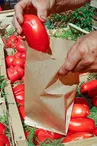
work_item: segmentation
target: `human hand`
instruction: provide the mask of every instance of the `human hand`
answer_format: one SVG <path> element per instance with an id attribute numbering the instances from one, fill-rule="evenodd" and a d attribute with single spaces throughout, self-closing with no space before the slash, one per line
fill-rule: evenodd
<path id="1" fill-rule="evenodd" d="M 12 22 L 14 26 L 19 34 L 22 32 L 21 24 L 23 23 L 23 14 L 25 10 L 25 9 L 33 13 L 33 14 L 37 13 L 38 16 L 43 23 L 44 21 L 45 23 L 48 12 L 52 7 L 53 10 L 53 5 L 55 4 L 55 0 L 22 0 L 16 4 L 14 9 L 15 11 L 15 12 Z"/>
<path id="2" fill-rule="evenodd" d="M 97 31 L 94 31 L 86 35 L 79 38 L 78 39 L 74 44 L 68 53 L 66 58 L 65 61 L 64 65 L 60 68 L 59 73 L 61 75 L 65 75 L 69 72 L 71 71 L 72 72 L 97 72 Z"/>

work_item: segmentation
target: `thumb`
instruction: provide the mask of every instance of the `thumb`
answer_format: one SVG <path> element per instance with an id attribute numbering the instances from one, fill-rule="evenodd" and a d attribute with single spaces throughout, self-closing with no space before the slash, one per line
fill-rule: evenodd
<path id="1" fill-rule="evenodd" d="M 42 9 L 38 8 L 37 10 L 37 14 L 40 19 L 42 22 L 46 22 L 47 14 L 47 9 Z"/>

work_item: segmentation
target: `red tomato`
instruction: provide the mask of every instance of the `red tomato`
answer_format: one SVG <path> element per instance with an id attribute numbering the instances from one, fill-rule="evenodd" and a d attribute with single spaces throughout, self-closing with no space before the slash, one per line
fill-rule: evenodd
<path id="1" fill-rule="evenodd" d="M 84 104 L 88 106 L 88 101 L 83 97 L 77 97 L 76 99 L 75 97 L 74 103 L 80 104 Z"/>
<path id="2" fill-rule="evenodd" d="M 10 146 L 10 144 L 9 140 L 7 136 L 3 134 L 0 134 L 0 140 L 3 144 L 4 142 L 4 146 Z M 0 146 L 1 146 L 1 145 L 0 144 Z"/>
<path id="3" fill-rule="evenodd" d="M 25 63 L 23 59 L 19 58 L 15 58 L 13 61 L 12 65 L 13 63 L 13 66 L 15 66 L 17 65 L 23 68 L 24 67 L 24 63 Z"/>
<path id="4" fill-rule="evenodd" d="M 38 131 L 37 137 L 39 141 L 39 142 L 43 142 L 44 140 L 49 139 L 53 140 L 54 139 L 52 135 L 50 134 L 45 130 L 42 130 L 42 129 Z"/>
<path id="5" fill-rule="evenodd" d="M 21 58 L 25 60 L 26 60 L 26 53 L 23 52 L 21 55 Z"/>
<path id="6" fill-rule="evenodd" d="M 83 93 L 83 94 L 86 93 L 87 94 L 88 93 L 90 97 L 96 96 L 97 95 L 97 80 L 91 80 L 92 81 L 86 82 L 86 83 L 82 84 L 82 86 L 81 86 L 81 93 Z M 91 92 L 91 94 L 89 94 L 88 92 Z M 94 94 L 94 93 L 96 93 Z M 96 94 L 96 95 L 95 94 Z"/>
<path id="7" fill-rule="evenodd" d="M 24 53 L 26 53 L 26 49 L 25 48 L 23 42 L 21 38 L 18 38 L 18 42 L 16 46 L 16 50 L 19 52 Z"/>
<path id="8" fill-rule="evenodd" d="M 49 39 L 48 35 L 44 26 L 38 17 L 34 15 L 24 15 L 24 21 L 22 25 L 23 32 L 25 36 L 29 46 L 34 49 L 42 52 L 47 52 L 47 51 L 49 47 Z"/>
<path id="9" fill-rule="evenodd" d="M 94 135 L 97 136 L 97 128 L 96 126 L 93 132 Z"/>
<path id="10" fill-rule="evenodd" d="M 0 146 L 5 146 L 5 145 L 1 140 L 0 142 Z"/>
<path id="11" fill-rule="evenodd" d="M 6 62 L 7 67 L 11 67 L 13 64 L 12 65 L 14 58 L 14 56 L 12 55 L 8 56 L 7 56 L 5 60 Z"/>
<path id="12" fill-rule="evenodd" d="M 92 102 L 93 105 L 97 107 L 97 96 L 96 96 L 94 97 L 93 97 L 91 102 Z"/>
<path id="13" fill-rule="evenodd" d="M 15 95 L 16 95 L 22 91 L 24 91 L 24 84 L 19 84 L 13 88 L 13 91 Z"/>
<path id="14" fill-rule="evenodd" d="M 74 118 L 80 118 L 87 117 L 90 113 L 89 107 L 87 105 L 83 104 L 75 104 L 74 103 L 72 112 L 71 117 Z"/>
<path id="15" fill-rule="evenodd" d="M 20 78 L 18 79 L 21 79 L 24 75 L 24 71 L 21 67 L 17 65 L 17 66 L 14 67 L 17 71 L 19 74 Z"/>
<path id="16" fill-rule="evenodd" d="M 7 75 L 11 83 L 13 83 L 19 79 L 20 77 L 19 73 L 18 72 L 14 67 L 9 67 L 11 68 L 7 68 Z"/>
<path id="17" fill-rule="evenodd" d="M 16 52 L 14 55 L 15 58 L 21 58 L 22 53 L 20 52 Z"/>
<path id="18" fill-rule="evenodd" d="M 6 129 L 6 126 L 2 123 L 0 121 L 0 133 L 3 133 L 1 134 L 5 133 Z"/>
<path id="19" fill-rule="evenodd" d="M 25 112 L 24 105 L 22 105 L 18 107 L 19 112 L 22 119 L 24 120 L 26 115 Z"/>
<path id="20" fill-rule="evenodd" d="M 7 43 L 8 47 L 11 48 L 15 48 L 18 41 L 18 37 L 16 35 L 12 35 L 8 38 Z"/>
<path id="21" fill-rule="evenodd" d="M 24 91 L 20 92 L 22 93 L 18 93 L 18 95 L 15 95 L 16 102 L 19 104 L 24 105 Z"/>
<path id="22" fill-rule="evenodd" d="M 87 118 L 73 118 L 75 119 L 71 119 L 70 122 L 68 130 L 71 132 L 91 132 L 92 133 L 95 127 L 95 123 L 93 119 Z"/>
<path id="23" fill-rule="evenodd" d="M 79 132 L 75 133 L 69 136 L 66 136 L 63 141 L 63 143 L 68 142 L 79 140 L 89 138 L 93 136 L 91 133 L 87 132 Z"/>

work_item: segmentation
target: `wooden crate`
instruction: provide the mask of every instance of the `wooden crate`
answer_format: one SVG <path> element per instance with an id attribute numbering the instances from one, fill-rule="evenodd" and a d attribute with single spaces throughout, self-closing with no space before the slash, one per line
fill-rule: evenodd
<path id="1" fill-rule="evenodd" d="M 7 80 L 7 86 L 5 88 L 5 92 L 7 93 L 6 97 L 7 95 L 8 105 L 8 111 L 10 123 L 12 128 L 13 134 L 15 145 L 16 146 L 27 146 L 27 142 L 25 137 L 23 128 L 22 123 L 18 110 L 17 105 L 15 101 L 13 93 L 10 82 L 7 77 L 6 72 L 5 58 L 4 53 L 4 46 L 2 41 L 0 37 L 0 60 L 1 60 L 0 62 L 1 66 L 0 71 L 1 75 L 3 75 L 7 78 L 8 82 Z"/>

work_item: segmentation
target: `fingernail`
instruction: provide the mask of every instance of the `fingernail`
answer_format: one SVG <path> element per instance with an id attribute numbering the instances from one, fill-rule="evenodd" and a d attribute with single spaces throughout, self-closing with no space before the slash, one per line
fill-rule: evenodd
<path id="1" fill-rule="evenodd" d="M 40 19 L 44 22 L 46 22 L 46 17 L 44 16 L 40 16 Z"/>

